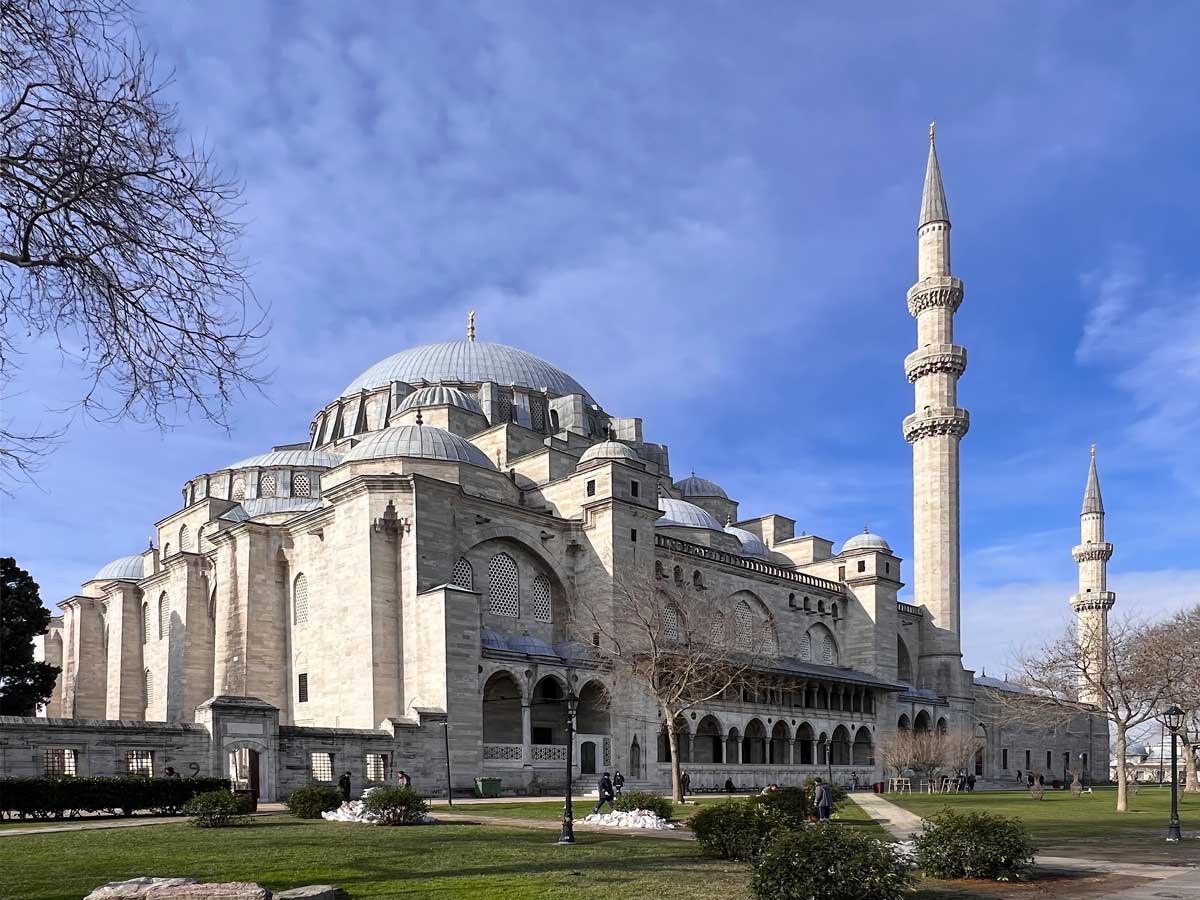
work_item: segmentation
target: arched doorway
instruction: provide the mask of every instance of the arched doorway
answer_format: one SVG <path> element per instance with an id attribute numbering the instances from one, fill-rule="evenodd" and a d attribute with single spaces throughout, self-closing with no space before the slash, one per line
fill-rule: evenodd
<path id="1" fill-rule="evenodd" d="M 788 727 L 781 719 L 774 723 L 768 750 L 768 761 L 774 765 L 785 765 L 790 764 L 788 745 L 790 734 Z"/>
<path id="2" fill-rule="evenodd" d="M 741 746 L 741 738 L 739 730 L 735 727 L 731 727 L 726 738 L 725 754 L 725 758 L 728 763 L 737 763 L 741 762 L 740 754 Z"/>
<path id="3" fill-rule="evenodd" d="M 237 790 L 250 790 L 256 801 L 260 795 L 261 776 L 260 771 L 260 757 L 257 750 L 249 747 L 241 747 L 229 751 L 230 780 L 232 789 Z"/>
<path id="4" fill-rule="evenodd" d="M 898 720 L 897 726 L 898 730 L 905 731 L 909 731 L 911 728 L 911 722 L 909 716 L 906 714 L 901 714 Z"/>
<path id="5" fill-rule="evenodd" d="M 640 777 L 642 768 L 641 749 L 638 738 L 635 734 L 632 740 L 630 747 L 629 764 L 630 773 L 635 777 Z"/>
<path id="6" fill-rule="evenodd" d="M 852 765 L 865 767 L 874 765 L 874 757 L 872 737 L 870 731 L 866 726 L 861 726 L 855 736 L 852 751 Z"/>
<path id="7" fill-rule="evenodd" d="M 698 724 L 693 744 L 693 763 L 723 763 L 723 745 L 722 730 L 719 722 L 712 715 L 706 715 Z"/>
<path id="8" fill-rule="evenodd" d="M 586 775 L 592 775 L 596 774 L 597 749 L 595 740 L 585 740 L 580 743 L 580 773 Z"/>
<path id="9" fill-rule="evenodd" d="M 754 718 L 746 726 L 745 733 L 742 743 L 742 763 L 747 764 L 762 764 L 766 762 L 766 732 L 765 727 L 759 719 Z"/>
<path id="10" fill-rule="evenodd" d="M 580 774 L 595 774 L 602 765 L 606 769 L 610 764 L 609 736 L 610 732 L 609 696 L 603 684 L 593 679 L 580 689 L 576 720 L 576 734 L 579 742 Z"/>
<path id="11" fill-rule="evenodd" d="M 913 727 L 914 733 L 928 733 L 931 729 L 931 717 L 927 711 L 923 710 L 916 715 Z"/>
<path id="12" fill-rule="evenodd" d="M 845 726 L 839 725 L 834 730 L 831 742 L 831 760 L 833 765 L 842 766 L 849 765 L 851 758 L 849 733 Z"/>

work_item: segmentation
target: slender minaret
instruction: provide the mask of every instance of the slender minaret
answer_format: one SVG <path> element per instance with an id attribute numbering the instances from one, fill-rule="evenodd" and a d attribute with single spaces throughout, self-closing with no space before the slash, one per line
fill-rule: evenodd
<path id="1" fill-rule="evenodd" d="M 1078 593 L 1071 598 L 1071 604 L 1077 616 L 1077 637 L 1082 652 L 1093 656 L 1088 668 L 1091 678 L 1081 676 L 1080 695 L 1085 702 L 1095 702 L 1094 685 L 1097 678 L 1103 678 L 1108 611 L 1115 605 L 1115 593 L 1107 591 L 1106 566 L 1113 553 L 1113 545 L 1104 540 L 1104 522 L 1105 514 L 1101 495 L 1093 444 L 1080 518 L 1081 542 L 1071 551 L 1078 567 Z"/>
<path id="2" fill-rule="evenodd" d="M 905 373 L 915 389 L 915 411 L 903 421 L 903 436 L 913 447 L 914 516 L 914 600 L 927 613 L 927 627 L 922 628 L 918 681 L 922 685 L 949 694 L 969 694 L 969 686 L 963 686 L 960 639 L 960 533 L 959 442 L 969 429 L 969 413 L 957 405 L 957 381 L 966 368 L 966 349 L 953 343 L 953 318 L 963 299 L 963 282 L 951 274 L 949 217 L 931 123 L 929 153 L 918 227 L 918 279 L 907 295 L 909 313 L 916 318 L 918 349 L 905 358 Z"/>

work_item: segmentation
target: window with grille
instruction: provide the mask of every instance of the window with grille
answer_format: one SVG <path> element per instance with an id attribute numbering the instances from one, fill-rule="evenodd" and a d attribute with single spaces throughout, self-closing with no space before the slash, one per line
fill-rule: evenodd
<path id="1" fill-rule="evenodd" d="M 150 637 L 152 624 L 150 603 L 144 602 L 142 606 L 142 644 L 147 643 Z"/>
<path id="2" fill-rule="evenodd" d="M 44 775 L 51 777 L 72 777 L 77 775 L 77 751 L 73 749 L 59 748 L 46 748 L 44 752 Z"/>
<path id="3" fill-rule="evenodd" d="M 464 558 L 461 557 L 455 562 L 452 573 L 452 584 L 459 587 L 469 590 L 473 590 L 473 569 L 470 563 Z"/>
<path id="4" fill-rule="evenodd" d="M 126 772 L 131 775 L 153 777 L 153 751 L 147 750 L 127 750 L 125 756 Z"/>
<path id="5" fill-rule="evenodd" d="M 544 432 L 546 423 L 545 408 L 545 404 L 543 400 L 539 398 L 531 398 L 530 404 L 531 422 L 532 429 L 539 432 Z"/>
<path id="6" fill-rule="evenodd" d="M 680 624 L 680 612 L 674 603 L 668 602 L 664 608 L 662 617 L 663 621 L 663 633 L 666 640 L 672 641 L 676 641 L 680 640 L 681 629 Z"/>
<path id="7" fill-rule="evenodd" d="M 714 615 L 710 631 L 711 639 L 714 644 L 719 646 L 724 644 L 726 640 L 726 625 L 724 613 L 716 612 Z"/>
<path id="8" fill-rule="evenodd" d="M 299 497 L 306 497 L 310 496 L 311 490 L 311 483 L 308 475 L 304 473 L 297 473 L 293 479 L 293 495 Z"/>
<path id="9" fill-rule="evenodd" d="M 326 752 L 314 752 L 310 754 L 310 770 L 313 780 L 318 781 L 329 782 L 333 781 L 333 754 Z"/>
<path id="10" fill-rule="evenodd" d="M 735 609 L 735 646 L 740 650 L 752 650 L 752 617 L 749 605 L 746 600 L 740 600 Z"/>
<path id="11" fill-rule="evenodd" d="M 836 664 L 837 656 L 832 637 L 825 635 L 822 641 L 822 661 L 827 665 L 831 665 Z"/>
<path id="12" fill-rule="evenodd" d="M 191 550 L 190 543 L 190 532 L 187 524 L 180 527 L 178 538 L 179 548 L 179 552 L 187 552 Z"/>
<path id="13" fill-rule="evenodd" d="M 778 653 L 778 640 L 776 630 L 773 624 L 769 622 L 763 624 L 763 650 L 766 654 L 775 655 Z"/>
<path id="14" fill-rule="evenodd" d="M 154 682 L 152 673 L 148 668 L 144 672 L 144 690 L 147 708 L 154 702 Z"/>
<path id="15" fill-rule="evenodd" d="M 544 575 L 540 575 L 535 578 L 533 585 L 533 611 L 534 617 L 538 622 L 552 622 L 552 599 L 550 582 Z"/>
<path id="16" fill-rule="evenodd" d="M 243 478 L 240 476 L 234 479 L 231 494 L 231 499 L 235 501 L 240 501 L 245 499 L 245 483 Z"/>
<path id="17" fill-rule="evenodd" d="M 272 474 L 265 474 L 261 476 L 259 483 L 259 497 L 273 497 L 276 492 L 276 477 Z"/>
<path id="18" fill-rule="evenodd" d="M 520 612 L 519 595 L 519 579 L 516 563 L 508 554 L 500 553 L 490 560 L 488 569 L 489 579 L 489 611 L 496 616 L 518 617 Z"/>
<path id="19" fill-rule="evenodd" d="M 811 661 L 812 656 L 811 645 L 811 638 L 810 634 L 806 632 L 801 639 L 799 643 L 799 658 L 804 661 Z"/>
<path id="20" fill-rule="evenodd" d="M 308 687 L 308 678 L 307 673 L 300 673 L 298 676 L 298 703 L 307 703 L 309 698 Z"/>
<path id="21" fill-rule="evenodd" d="M 514 410 L 512 400 L 507 397 L 501 397 L 497 405 L 497 415 L 496 417 L 498 422 L 510 422 L 514 421 Z"/>
<path id="22" fill-rule="evenodd" d="M 294 623 L 299 625 L 308 623 L 309 599 L 306 576 L 301 572 L 294 580 Z"/>
<path id="23" fill-rule="evenodd" d="M 596 484 L 595 480 L 589 480 L 586 484 L 586 492 L 587 496 L 595 496 L 596 492 Z"/>
<path id="24" fill-rule="evenodd" d="M 163 592 L 159 598 L 159 620 L 158 637 L 161 639 L 169 635 L 170 623 L 170 608 L 169 599 L 167 593 Z"/>
<path id="25" fill-rule="evenodd" d="M 365 772 L 367 781 L 376 782 L 386 782 L 388 774 L 388 760 L 386 754 L 367 753 L 365 760 Z"/>

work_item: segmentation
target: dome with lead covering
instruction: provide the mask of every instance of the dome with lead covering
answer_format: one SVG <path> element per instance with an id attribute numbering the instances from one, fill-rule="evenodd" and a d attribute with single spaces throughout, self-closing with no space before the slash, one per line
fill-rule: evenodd
<path id="1" fill-rule="evenodd" d="M 399 412 L 416 408 L 436 406 L 454 406 L 470 412 L 482 415 L 482 408 L 476 400 L 459 389 L 443 385 L 435 385 L 419 389 L 408 395 L 399 406 Z"/>
<path id="2" fill-rule="evenodd" d="M 553 365 L 525 351 L 502 344 L 470 340 L 460 340 L 424 345 L 399 352 L 376 363 L 351 382 L 341 394 L 345 396 L 387 385 L 395 381 L 411 384 L 446 382 L 478 383 L 493 382 L 502 385 L 517 385 L 536 391 L 544 390 L 556 395 L 581 394 L 590 405 L 595 401 L 577 381 Z"/>
<path id="3" fill-rule="evenodd" d="M 508 649 L 505 639 L 499 633 L 492 629 L 485 626 L 480 631 L 481 646 L 486 649 L 503 650 Z"/>
<path id="4" fill-rule="evenodd" d="M 656 527 L 675 526 L 681 527 L 700 528 L 718 531 L 724 530 L 714 517 L 701 508 L 688 502 L 667 497 L 660 497 L 658 503 L 659 508 L 664 513 L 655 523 Z"/>
<path id="5" fill-rule="evenodd" d="M 319 499 L 303 497 L 265 497 L 245 499 L 219 516 L 223 520 L 237 522 L 246 521 L 260 516 L 284 513 L 299 514 L 317 509 L 321 505 Z"/>
<path id="6" fill-rule="evenodd" d="M 863 531 L 846 541 L 841 549 L 842 553 L 859 550 L 879 550 L 891 553 L 890 545 L 880 536 L 871 532 L 865 527 Z"/>
<path id="7" fill-rule="evenodd" d="M 728 524 L 723 530 L 737 538 L 742 546 L 742 555 L 763 559 L 767 559 L 769 554 L 769 548 L 760 538 L 749 531 Z"/>
<path id="8" fill-rule="evenodd" d="M 435 426 L 410 424 L 388 428 L 365 436 L 343 459 L 348 463 L 358 461 L 398 457 L 437 460 L 465 463 L 496 471 L 496 467 L 483 451 L 465 439 Z"/>
<path id="9" fill-rule="evenodd" d="M 330 452 L 305 449 L 291 449 L 289 450 L 275 450 L 247 458 L 226 467 L 227 469 L 264 468 L 286 466 L 295 467 L 333 468 L 341 463 L 341 456 Z"/>
<path id="10" fill-rule="evenodd" d="M 692 475 L 675 483 L 674 487 L 685 497 L 715 497 L 728 500 L 728 496 L 721 486 L 710 480 L 696 476 L 693 471 Z"/>
<path id="11" fill-rule="evenodd" d="M 628 446 L 617 441 L 607 440 L 590 446 L 580 457 L 580 464 L 598 460 L 616 459 L 621 460 L 640 461 L 636 452 Z"/>
<path id="12" fill-rule="evenodd" d="M 126 580 L 136 581 L 144 578 L 144 562 L 142 554 L 123 557 L 113 560 L 101 568 L 92 579 L 109 581 Z"/>
<path id="13" fill-rule="evenodd" d="M 508 649 L 512 651 L 531 655 L 550 656 L 556 655 L 548 643 L 540 638 L 531 635 L 526 633 L 508 639 Z"/>

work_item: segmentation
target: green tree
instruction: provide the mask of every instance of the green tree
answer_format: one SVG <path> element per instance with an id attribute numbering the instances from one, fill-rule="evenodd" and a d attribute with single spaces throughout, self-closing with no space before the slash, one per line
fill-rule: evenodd
<path id="1" fill-rule="evenodd" d="M 13 557 L 0 558 L 0 715 L 32 716 L 38 705 L 46 703 L 53 690 L 59 667 L 34 660 L 33 638 L 47 632 L 51 613 L 41 604 L 39 586 L 28 573 L 17 565 Z"/>

